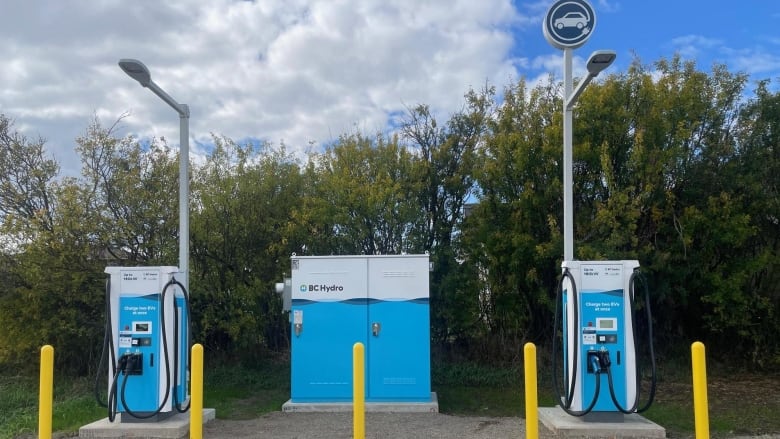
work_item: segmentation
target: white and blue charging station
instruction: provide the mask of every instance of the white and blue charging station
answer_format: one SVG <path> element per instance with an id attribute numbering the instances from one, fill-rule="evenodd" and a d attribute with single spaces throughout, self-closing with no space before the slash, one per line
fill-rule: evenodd
<path id="1" fill-rule="evenodd" d="M 111 359 L 108 371 L 108 397 L 109 419 L 112 423 L 117 413 L 121 413 L 120 422 L 152 422 L 164 419 L 177 412 L 187 411 L 189 404 L 189 314 L 188 295 L 183 284 L 184 276 L 177 267 L 160 266 L 156 267 L 106 267 L 105 272 L 110 276 L 107 294 L 107 309 L 109 313 L 106 328 Z"/>
<path id="2" fill-rule="evenodd" d="M 561 398 L 561 406 L 568 414 L 588 420 L 621 420 L 623 415 L 644 411 L 651 404 L 655 389 L 655 379 L 654 374 L 650 400 L 644 408 L 638 408 L 639 377 L 634 312 L 634 284 L 639 267 L 638 260 L 622 260 L 618 261 L 564 261 L 561 266 L 563 273 L 560 284 L 560 306 L 563 310 L 562 315 L 563 392 L 556 390 Z M 655 374 L 655 358 L 651 358 Z M 648 341 L 652 343 L 651 328 Z M 647 316 L 651 318 L 647 302 Z"/>
<path id="3" fill-rule="evenodd" d="M 430 383 L 429 256 L 423 255 L 293 256 L 291 260 L 291 403 L 346 402 L 352 400 L 352 347 L 357 342 L 364 343 L 366 355 L 366 402 L 430 402 L 432 397 Z"/>

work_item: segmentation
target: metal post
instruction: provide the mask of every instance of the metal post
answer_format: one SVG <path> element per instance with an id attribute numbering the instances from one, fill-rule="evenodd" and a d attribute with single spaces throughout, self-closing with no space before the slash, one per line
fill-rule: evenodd
<path id="1" fill-rule="evenodd" d="M 526 439 L 539 439 L 538 418 L 538 401 L 537 378 L 536 346 L 531 342 L 524 344 L 524 371 L 525 393 L 526 415 Z"/>
<path id="2" fill-rule="evenodd" d="M 696 439 L 709 439 L 710 435 L 709 428 L 708 407 L 707 386 L 705 348 L 703 343 L 697 341 L 691 345 L 692 359 L 693 391 L 695 426 L 695 435 Z"/>
<path id="3" fill-rule="evenodd" d="M 52 439 L 53 395 L 53 374 L 54 348 L 50 345 L 44 345 L 41 350 L 40 371 L 39 406 L 39 439 Z"/>
<path id="4" fill-rule="evenodd" d="M 203 421 L 203 360 L 204 352 L 202 344 L 194 344 L 191 349 L 192 362 L 191 369 L 192 374 L 191 383 L 190 430 L 190 439 L 202 439 Z"/>
<path id="5" fill-rule="evenodd" d="M 564 105 L 563 136 L 563 199 L 564 203 L 563 216 L 564 261 L 570 261 L 574 260 L 573 204 L 573 143 L 572 139 L 573 123 L 573 110 L 567 103 L 572 93 L 573 85 L 572 60 L 573 54 L 573 49 L 569 48 L 563 49 L 564 59 L 564 92 L 563 101 Z"/>
<path id="6" fill-rule="evenodd" d="M 189 292 L 189 181 L 189 118 L 190 114 L 187 104 L 181 104 L 180 119 L 180 165 L 179 180 L 180 184 L 179 193 L 179 208 L 180 226 L 179 249 L 179 269 L 184 275 L 183 285 Z"/>
<path id="7" fill-rule="evenodd" d="M 365 439 L 365 349 L 362 343 L 358 342 L 353 345 L 353 439 Z"/>
<path id="8" fill-rule="evenodd" d="M 180 116 L 180 170 L 179 181 L 180 185 L 179 196 L 179 235 L 179 269 L 183 274 L 184 279 L 179 281 L 189 290 L 189 180 L 188 176 L 189 154 L 189 121 L 190 113 L 188 105 L 180 104 L 155 83 L 151 78 L 151 74 L 148 69 L 141 61 L 134 59 L 120 59 L 118 64 L 125 73 L 138 82 L 142 87 L 147 88 L 175 110 Z"/>

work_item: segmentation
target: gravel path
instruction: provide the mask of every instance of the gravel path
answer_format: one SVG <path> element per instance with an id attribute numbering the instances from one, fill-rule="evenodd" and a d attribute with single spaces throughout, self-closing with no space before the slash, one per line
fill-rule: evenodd
<path id="1" fill-rule="evenodd" d="M 385 413 L 367 412 L 366 417 L 366 439 L 412 439 L 428 438 L 499 439 L 520 438 L 524 437 L 524 424 L 521 418 L 462 417 L 433 413 Z M 204 426 L 203 437 L 210 439 L 268 438 L 283 439 L 351 439 L 353 432 L 352 413 L 294 413 L 272 412 L 256 419 L 239 421 L 214 420 Z"/>
<path id="2" fill-rule="evenodd" d="M 366 412 L 366 439 L 516 439 L 525 437 L 524 419 L 513 417 L 475 417 L 455 416 L 436 413 L 392 413 Z M 352 413 L 294 413 L 272 412 L 255 419 L 247 420 L 213 420 L 204 426 L 203 437 L 207 439 L 241 439 L 245 438 L 264 439 L 353 439 Z M 731 439 L 780 439 L 780 435 L 761 435 L 759 436 L 731 436 Z M 541 438 L 552 438 L 551 434 L 540 423 L 539 432 Z"/>

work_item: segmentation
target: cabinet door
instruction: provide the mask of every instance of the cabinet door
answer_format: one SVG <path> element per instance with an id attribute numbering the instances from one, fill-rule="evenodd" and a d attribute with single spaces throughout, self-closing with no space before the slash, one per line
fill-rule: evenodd
<path id="1" fill-rule="evenodd" d="M 291 364 L 291 398 L 293 402 L 349 401 L 352 397 L 352 346 L 358 341 L 366 344 L 367 294 L 366 258 L 322 258 L 312 257 L 292 259 L 292 276 L 291 337 L 292 343 Z M 296 324 L 300 324 L 300 329 L 296 331 Z"/>
<path id="2" fill-rule="evenodd" d="M 430 401 L 430 356 L 428 266 L 428 258 L 424 256 L 416 257 L 411 256 L 395 257 L 371 257 L 368 262 L 368 280 L 369 288 L 367 338 L 367 399 L 371 401 Z"/>

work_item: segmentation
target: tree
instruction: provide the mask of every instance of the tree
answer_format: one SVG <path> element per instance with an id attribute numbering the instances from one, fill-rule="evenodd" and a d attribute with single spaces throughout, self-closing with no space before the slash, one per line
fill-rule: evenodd
<path id="1" fill-rule="evenodd" d="M 750 225 L 757 231 L 748 238 L 746 245 L 745 260 L 751 270 L 745 272 L 744 285 L 747 301 L 739 310 L 744 311 L 747 306 L 748 314 L 737 330 L 738 336 L 750 339 L 749 348 L 750 359 L 755 363 L 768 367 L 780 365 L 780 342 L 776 335 L 780 330 L 780 322 L 777 318 L 780 308 L 780 230 L 780 151 L 780 93 L 769 91 L 770 81 L 760 81 L 755 91 L 755 96 L 741 108 L 735 136 L 737 140 L 738 166 L 734 176 L 735 192 L 741 195 L 745 212 L 749 215 Z"/>
<path id="2" fill-rule="evenodd" d="M 86 213 L 83 193 L 73 179 L 55 181 L 60 168 L 55 161 L 44 156 L 44 140 L 31 141 L 12 130 L 12 125 L 5 116 L 0 116 L 0 211 L 3 215 L 2 234 L 12 240 L 2 251 L 2 276 L 10 282 L 3 282 L 0 292 L 0 324 L 3 328 L 0 338 L 0 363 L 23 367 L 33 363 L 41 345 L 49 343 L 57 345 L 60 353 L 57 357 L 57 363 L 72 371 L 86 371 L 89 366 L 84 360 L 91 357 L 90 342 L 95 339 L 95 328 L 101 326 L 91 287 L 91 281 L 101 273 L 95 269 L 91 224 Z"/>
<path id="3" fill-rule="evenodd" d="M 267 349 L 280 349 L 286 346 L 287 323 L 282 313 L 280 299 L 274 291 L 274 283 L 280 281 L 284 272 L 289 272 L 289 256 L 301 244 L 295 234 L 297 229 L 291 222 L 291 214 L 301 203 L 303 179 L 298 165 L 282 146 L 277 150 L 265 149 L 258 151 L 251 145 L 239 145 L 229 139 L 214 137 L 215 147 L 204 165 L 196 169 L 193 185 L 192 254 L 192 275 L 190 284 L 194 307 L 197 311 L 195 329 L 209 349 L 233 354 L 244 352 L 249 359 Z"/>
<path id="4" fill-rule="evenodd" d="M 313 157 L 309 174 L 315 174 L 316 184 L 311 187 L 312 193 L 307 199 L 304 215 L 311 229 L 321 230 L 320 234 L 312 235 L 310 240 L 322 240 L 329 243 L 326 251 L 335 254 L 395 254 L 420 251 L 414 244 L 412 233 L 419 222 L 418 195 L 420 191 L 419 183 L 411 179 L 415 158 L 406 148 L 400 145 L 396 137 L 386 139 L 380 134 L 374 140 L 358 134 L 341 137 L 337 143 L 324 153 Z M 320 243 L 310 242 L 307 248 L 314 250 L 326 248 Z"/>
<path id="5" fill-rule="evenodd" d="M 519 346 L 526 340 L 538 340 L 550 330 L 551 302 L 549 298 L 557 277 L 562 240 L 557 226 L 561 223 L 560 142 L 560 99 L 558 95 L 559 87 L 550 81 L 528 91 L 525 80 L 505 88 L 502 103 L 489 123 L 474 173 L 479 191 L 479 202 L 465 222 L 463 235 L 465 264 L 476 267 L 479 277 L 479 304 L 483 341 L 492 356 L 504 352 L 516 353 Z"/>
<path id="6" fill-rule="evenodd" d="M 412 247 L 424 251 L 429 251 L 434 268 L 431 279 L 432 337 L 440 342 L 450 340 L 456 325 L 448 311 L 456 302 L 454 297 L 465 292 L 457 292 L 464 284 L 458 281 L 459 265 L 455 242 L 463 216 L 464 204 L 472 196 L 474 188 L 474 169 L 477 157 L 477 151 L 493 108 L 495 88 L 487 86 L 479 92 L 471 90 L 466 94 L 464 108 L 452 115 L 445 125 L 439 125 L 428 105 L 419 105 L 409 110 L 402 127 L 402 133 L 411 143 L 417 161 L 411 178 L 421 186 L 418 196 L 420 222 L 412 234 L 417 244 Z"/>
<path id="7" fill-rule="evenodd" d="M 55 207 L 52 192 L 53 181 L 59 172 L 59 166 L 54 160 L 45 156 L 44 148 L 45 142 L 42 138 L 31 142 L 23 135 L 13 130 L 13 122 L 4 115 L 0 114 L 0 213 L 3 219 L 1 232 L 9 238 L 16 238 L 22 243 L 35 237 L 38 231 L 51 231 L 53 227 L 52 213 Z"/>
<path id="8" fill-rule="evenodd" d="M 95 232 L 108 257 L 124 264 L 176 265 L 178 234 L 178 165 L 177 158 L 166 145 L 153 141 L 145 146 L 130 137 L 119 138 L 113 133 L 122 119 L 121 117 L 112 125 L 105 129 L 96 118 L 90 125 L 85 135 L 78 138 L 76 150 L 82 156 L 82 173 L 86 199 L 91 213 L 97 216 Z"/>

